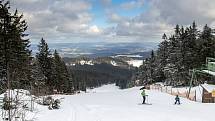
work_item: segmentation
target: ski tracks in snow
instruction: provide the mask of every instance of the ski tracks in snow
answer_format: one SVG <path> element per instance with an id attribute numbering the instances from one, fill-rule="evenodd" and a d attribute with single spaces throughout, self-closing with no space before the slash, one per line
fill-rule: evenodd
<path id="1" fill-rule="evenodd" d="M 96 115 L 95 109 L 97 109 L 100 107 L 98 106 L 89 105 L 81 104 L 73 104 L 72 100 L 70 103 L 72 105 L 68 106 L 70 107 L 70 111 L 69 109 L 71 115 L 68 117 L 68 121 L 86 121 L 87 118 L 88 120 L 89 121 L 102 121 L 100 117 L 99 117 L 97 113 Z"/>
<path id="2" fill-rule="evenodd" d="M 71 114 L 69 117 L 69 121 L 71 118 L 71 121 L 78 121 L 76 120 L 77 116 L 77 109 L 75 105 L 71 104 L 70 114 Z"/>

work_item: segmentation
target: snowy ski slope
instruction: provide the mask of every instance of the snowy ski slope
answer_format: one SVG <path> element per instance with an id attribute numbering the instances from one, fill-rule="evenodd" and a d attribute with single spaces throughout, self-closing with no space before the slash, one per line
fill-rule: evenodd
<path id="1" fill-rule="evenodd" d="M 151 105 L 140 105 L 142 98 L 140 95 L 141 90 L 138 89 L 141 87 L 135 87 L 130 89 L 120 90 L 114 85 L 108 85 L 92 90 L 88 90 L 88 93 L 83 93 L 75 95 L 59 95 L 55 97 L 60 98 L 64 98 L 63 103 L 62 101 L 61 109 L 57 110 L 49 110 L 45 107 L 37 106 L 38 110 L 36 118 L 35 117 L 36 121 L 214 121 L 215 119 L 214 114 L 215 104 L 204 104 L 196 102 L 192 102 L 186 99 L 181 99 L 181 105 L 174 105 L 174 97 L 165 93 L 154 91 L 145 91 L 149 96 L 148 102 L 153 104 Z"/>

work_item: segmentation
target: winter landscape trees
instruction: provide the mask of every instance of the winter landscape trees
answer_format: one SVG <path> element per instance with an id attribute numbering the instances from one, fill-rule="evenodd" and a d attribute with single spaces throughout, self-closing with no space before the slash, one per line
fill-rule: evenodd
<path id="1" fill-rule="evenodd" d="M 145 60 L 144 61 L 143 65 L 140 67 L 139 72 L 139 79 L 144 83 L 160 82 L 160 81 L 164 82 L 168 85 L 176 86 L 181 85 L 187 85 L 190 79 L 189 70 L 202 67 L 205 63 L 206 57 L 215 57 L 215 41 L 214 30 L 211 28 L 206 24 L 203 29 L 202 31 L 198 30 L 195 22 L 193 22 L 191 26 L 185 28 L 182 26 L 176 25 L 174 33 L 169 37 L 168 38 L 166 34 L 164 34 L 162 38 L 164 40 L 160 43 L 155 55 L 154 57 L 154 54 L 149 58 Z M 157 66 L 152 66 L 152 65 L 156 65 Z"/>
<path id="2" fill-rule="evenodd" d="M 55 89 L 59 92 L 65 92 L 69 90 L 71 91 L 71 87 L 68 87 L 69 83 L 69 74 L 66 66 L 62 59 L 59 55 L 56 49 L 52 55 L 49 49 L 48 45 L 42 37 L 41 41 L 38 46 L 38 54 L 37 52 L 35 61 L 38 63 L 43 75 L 44 75 L 44 82 L 47 88 L 47 91 L 51 91 L 48 93 L 53 93 L 53 89 L 54 91 Z"/>
<path id="3" fill-rule="evenodd" d="M 9 2 L 0 1 L 0 85 L 0 92 L 2 92 L 9 88 L 13 89 L 17 88 L 18 89 L 36 89 L 31 87 L 37 85 L 43 86 L 43 88 L 47 88 L 45 92 L 51 92 L 55 89 L 62 91 L 69 90 L 67 89 L 71 87 L 66 88 L 69 82 L 69 75 L 65 64 L 57 52 L 56 50 L 53 55 L 51 54 L 47 44 L 42 37 L 41 41 L 38 46 L 38 52 L 35 59 L 31 54 L 30 46 L 30 42 L 28 38 L 26 33 L 27 27 L 27 22 L 23 19 L 23 15 L 18 13 L 18 9 L 13 13 L 10 12 Z"/>
<path id="4" fill-rule="evenodd" d="M 51 94 L 55 91 L 60 92 L 71 92 L 79 88 L 83 87 L 85 91 L 87 86 L 92 87 L 100 85 L 97 80 L 89 79 L 95 77 L 91 77 L 85 72 L 88 67 L 91 74 L 93 68 L 86 66 L 81 70 L 82 67 L 77 66 L 78 69 L 75 73 L 74 69 L 68 68 L 63 60 L 57 50 L 50 50 L 46 41 L 42 38 L 38 46 L 38 50 L 35 56 L 31 54 L 30 46 L 30 42 L 26 33 L 27 28 L 27 24 L 25 20 L 23 20 L 23 15 L 19 14 L 17 10 L 13 13 L 10 12 L 9 2 L 1 2 L 0 29 L 0 65 L 1 91 L 4 91 L 5 87 L 29 89 L 43 93 Z M 204 26 L 202 31 L 199 30 L 195 22 L 193 22 L 191 26 L 185 27 L 177 25 L 174 29 L 174 33 L 168 37 L 165 33 L 162 37 L 163 41 L 158 45 L 158 49 L 151 52 L 151 57 L 145 59 L 142 66 L 138 70 L 137 78 L 133 79 L 140 79 L 142 84 L 163 81 L 170 85 L 187 85 L 190 79 L 189 70 L 195 68 L 201 67 L 205 62 L 205 57 L 215 57 L 215 41 L 214 30 L 207 25 Z M 122 75 L 117 75 L 119 78 L 114 77 L 117 73 L 114 73 L 115 75 L 111 75 L 115 80 L 111 81 L 104 81 L 100 83 L 114 82 L 118 85 L 124 85 L 121 87 L 126 88 L 130 83 L 132 72 L 126 71 L 126 76 Z M 101 66 L 109 68 L 113 71 L 111 67 L 103 65 Z M 105 74 L 109 79 L 110 75 Z M 99 73 L 94 70 L 96 75 Z M 124 69 L 121 73 L 120 74 L 124 73 Z M 82 74 L 85 76 L 80 76 Z"/>
<path id="5" fill-rule="evenodd" d="M 0 3 L 0 57 L 1 85 L 1 91 L 3 91 L 7 88 L 4 87 L 10 88 L 10 86 L 14 87 L 15 88 L 23 88 L 24 85 L 29 83 L 30 74 L 29 73 L 29 67 L 31 56 L 31 52 L 29 49 L 29 41 L 30 40 L 26 39 L 27 34 L 25 34 L 26 28 L 27 30 L 27 25 L 26 21 L 23 20 L 23 15 L 18 14 L 18 13 L 17 9 L 14 13 L 9 13 L 9 2 L 2 3 L 2 0 Z"/>
<path id="6" fill-rule="evenodd" d="M 158 85 L 164 85 L 167 93 L 170 86 L 172 95 L 176 89 L 180 93 L 175 86 L 185 86 L 190 83 L 190 87 L 198 81 L 190 81 L 191 77 L 191 70 L 204 67 L 205 61 L 207 57 L 215 58 L 215 37 L 214 30 L 206 24 L 201 30 L 194 21 L 190 26 L 185 27 L 180 25 L 176 25 L 171 35 L 163 34 L 162 39 L 158 46 L 157 50 L 150 51 L 152 47 L 146 44 L 148 48 L 141 46 L 138 49 L 136 42 L 131 46 L 123 46 L 123 44 L 117 42 L 112 45 L 113 50 L 107 47 L 108 44 L 93 43 L 95 48 L 90 51 L 89 46 L 83 42 L 81 46 L 85 50 L 80 52 L 79 47 L 71 46 L 67 46 L 66 39 L 79 39 L 85 41 L 96 38 L 95 41 L 102 39 L 106 40 L 113 39 L 125 42 L 130 45 L 130 41 L 139 41 L 149 34 L 158 35 L 160 31 L 150 31 L 143 35 L 144 29 L 168 28 L 165 22 L 155 23 L 155 26 L 148 23 L 142 22 L 142 15 L 138 16 L 133 19 L 129 19 L 129 17 L 121 17 L 113 14 L 112 18 L 117 20 L 110 21 L 110 26 L 102 28 L 96 25 L 91 25 L 91 16 L 87 11 L 91 9 L 90 1 L 80 9 L 73 6 L 73 3 L 66 6 L 67 10 L 62 10 L 63 6 L 66 2 L 59 5 L 59 0 L 57 0 L 54 6 L 49 6 L 48 9 L 38 12 L 38 16 L 29 15 L 27 20 L 33 20 L 45 28 L 45 31 L 37 30 L 40 33 L 41 39 L 34 51 L 30 50 L 31 44 L 39 36 L 30 38 L 27 33 L 35 34 L 34 31 L 28 31 L 28 26 L 22 14 L 16 10 L 11 9 L 8 1 L 4 0 L 0 0 L 0 111 L 2 111 L 0 121 L 4 120 L 11 121 L 20 119 L 24 121 L 27 111 L 32 111 L 31 114 L 40 114 L 36 118 L 32 115 L 33 118 L 39 120 L 84 120 L 101 120 L 105 117 L 108 121 L 113 120 L 142 120 L 143 112 L 146 120 L 157 119 L 152 116 L 156 114 L 163 120 L 175 118 L 174 116 L 167 117 L 171 114 L 170 109 L 173 113 L 183 112 L 178 120 L 182 121 L 185 116 L 185 120 L 190 120 L 190 115 L 197 115 L 203 112 L 210 114 L 198 117 L 195 119 L 210 119 L 214 116 L 211 115 L 212 109 L 211 105 L 206 106 L 199 103 L 193 103 L 184 98 L 181 99 L 182 105 L 179 111 L 177 106 L 172 106 L 171 99 L 175 100 L 173 96 L 161 93 L 157 91 L 153 91 L 153 83 L 160 82 L 165 82 L 161 84 L 154 84 L 154 88 L 164 89 Z M 149 108 L 142 108 L 137 104 L 142 98 L 139 92 L 140 87 L 136 87 L 129 89 L 125 89 L 133 86 L 137 86 L 137 82 L 139 86 L 150 84 L 150 89 L 143 93 L 142 96 L 151 102 Z M 61 36 L 63 41 L 63 47 L 59 48 L 46 41 L 50 36 L 46 36 L 54 27 L 54 32 L 63 32 L 55 36 L 52 32 L 50 41 L 62 41 L 57 37 Z M 202 85 L 202 89 L 199 89 L 201 94 L 197 96 L 196 89 L 192 101 L 202 97 L 203 91 L 212 98 L 205 102 L 214 102 L 213 92 L 207 91 Z M 204 109 L 199 112 L 189 113 L 185 111 L 190 105 L 198 109 Z M 49 18 L 51 25 L 44 25 L 47 19 L 42 19 L 44 16 L 53 14 L 58 13 Z M 64 18 L 69 22 L 61 26 L 56 24 L 66 22 L 61 20 L 51 21 L 57 17 Z M 183 87 L 181 91 L 185 91 L 187 99 L 190 98 L 191 87 L 188 91 Z M 130 114 L 130 109 L 134 115 L 127 115 L 123 118 L 115 112 L 120 112 L 123 114 Z M 205 72 L 199 80 L 203 81 L 207 81 L 208 77 L 204 77 Z M 61 110 L 45 113 L 49 110 L 60 109 Z M 78 1 L 81 7 L 85 0 Z M 139 61 L 137 65 L 133 64 L 136 58 Z M 69 38 L 64 32 L 71 33 Z M 69 14 L 71 17 L 67 17 L 61 14 Z M 214 62 L 211 61 L 211 67 L 214 67 Z M 140 2 L 130 2 L 134 5 Z M 34 103 L 36 106 L 36 112 L 34 112 Z M 127 40 L 132 36 L 134 40 Z M 99 55 L 97 55 L 95 51 L 99 51 Z M 157 15 L 155 10 L 152 14 Z M 76 95 L 71 95 L 75 93 L 81 93 Z M 71 12 L 81 12 L 76 14 Z M 82 22 L 82 18 L 87 19 Z M 49 108 L 44 108 L 44 106 L 49 106 Z M 33 3 L 28 1 L 31 6 Z M 48 38 L 42 38 L 44 35 Z M 201 88 L 199 85 L 195 88 Z M 62 106 L 59 105 L 62 100 Z M 116 24 L 111 22 L 117 21 Z M 51 11 L 54 7 L 55 11 Z M 139 66 L 143 61 L 143 65 Z M 61 43 L 54 43 L 58 45 Z"/>

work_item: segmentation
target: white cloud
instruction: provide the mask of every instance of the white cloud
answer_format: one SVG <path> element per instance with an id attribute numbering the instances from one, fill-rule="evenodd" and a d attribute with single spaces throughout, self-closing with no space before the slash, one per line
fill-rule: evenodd
<path id="1" fill-rule="evenodd" d="M 133 18 L 127 19 L 129 18 L 124 18 L 115 13 L 110 14 L 109 17 L 109 21 L 113 22 L 117 24 L 117 26 L 112 29 L 115 33 L 116 34 L 110 34 L 116 37 L 121 37 L 123 36 L 124 38 L 136 40 L 137 39 L 146 41 L 149 40 L 156 41 L 160 41 L 163 33 L 171 34 L 173 31 L 175 25 L 178 24 L 186 26 L 190 25 L 194 20 L 197 22 L 198 26 L 202 26 L 205 24 L 212 25 L 210 26 L 215 27 L 215 9 L 214 4 L 215 6 L 215 1 L 213 0 L 150 0 L 148 4 L 149 4 L 149 9 Z M 136 7 L 135 8 L 139 6 L 135 5 L 138 1 L 129 1 L 131 2 L 124 3 L 120 6 L 130 9 L 132 9 L 134 5 Z"/>
<path id="2" fill-rule="evenodd" d="M 185 26 L 190 24 L 194 19 L 200 27 L 205 24 L 212 25 L 210 26 L 215 27 L 215 0 L 145 0 L 133 0 L 123 3 L 118 6 L 111 1 L 113 0 L 98 0 L 101 4 L 107 19 L 107 28 L 102 28 L 95 23 L 91 22 L 96 19 L 91 10 L 93 6 L 91 2 L 94 0 L 11 0 L 11 7 L 16 8 L 23 14 L 28 23 L 29 27 L 29 32 L 31 39 L 38 40 L 42 37 L 47 38 L 47 40 L 61 41 L 78 40 L 82 41 L 84 40 L 88 41 L 90 38 L 92 41 L 96 40 L 115 41 L 113 42 L 122 41 L 160 41 L 163 33 L 171 33 L 175 25 L 176 24 L 180 24 Z M 147 1 L 148 8 L 141 14 L 137 15 L 133 18 L 121 16 L 120 12 L 142 7 Z"/>
<path id="3" fill-rule="evenodd" d="M 29 26 L 29 34 L 31 35 L 31 39 L 36 40 L 40 40 L 41 36 L 42 37 L 49 39 L 57 39 L 62 38 L 66 39 L 64 41 L 68 40 L 67 39 L 66 37 L 73 36 L 79 36 L 84 33 L 84 34 L 88 34 L 89 25 L 92 20 L 92 14 L 88 11 L 91 9 L 91 5 L 92 4 L 87 1 L 83 0 L 20 0 L 12 0 L 11 3 L 12 7 L 16 6 L 19 11 L 24 14 L 24 17 L 27 21 Z M 35 10 L 31 9 L 35 7 Z M 63 36 L 65 37 L 60 37 Z"/>
<path id="4" fill-rule="evenodd" d="M 214 4 L 215 6 L 215 1 L 213 0 L 165 0 L 165 3 L 164 0 L 152 0 L 151 5 L 152 8 L 150 9 L 157 9 L 160 15 L 159 17 L 165 21 L 170 24 L 177 24 L 175 23 L 181 24 L 185 24 L 185 25 L 189 24 L 194 20 L 198 22 L 200 24 L 206 24 L 206 23 L 210 24 L 215 18 L 215 13 L 214 15 L 215 9 Z"/>
<path id="5" fill-rule="evenodd" d="M 107 14 L 108 20 L 108 22 L 113 23 L 117 23 L 122 22 L 126 20 L 127 19 L 121 16 L 116 13 L 109 12 L 111 13 Z"/>
<path id="6" fill-rule="evenodd" d="M 87 32 L 90 34 L 99 34 L 103 31 L 96 26 L 97 25 L 92 25 L 94 26 L 90 26 Z"/>
<path id="7" fill-rule="evenodd" d="M 141 7 L 144 5 L 145 0 L 131 0 L 133 1 L 126 2 L 121 4 L 120 7 L 122 7 L 124 9 L 128 10 L 136 8 Z"/>

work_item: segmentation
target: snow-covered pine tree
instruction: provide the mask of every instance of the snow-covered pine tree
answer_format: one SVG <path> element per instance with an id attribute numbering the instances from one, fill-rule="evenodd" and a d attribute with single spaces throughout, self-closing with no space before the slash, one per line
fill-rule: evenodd
<path id="1" fill-rule="evenodd" d="M 47 90 L 47 92 L 48 93 L 52 93 L 53 89 L 53 82 L 52 67 L 52 61 L 50 51 L 48 45 L 42 37 L 41 41 L 38 46 L 38 51 L 40 52 L 36 53 L 36 57 L 38 61 L 41 68 L 43 75 L 44 73 L 45 78 L 45 82 Z M 48 91 L 50 91 L 52 92 L 48 92 Z"/>
<path id="2" fill-rule="evenodd" d="M 32 79 L 31 84 L 32 89 L 31 90 L 34 94 L 35 95 L 39 95 L 44 94 L 46 90 L 43 89 L 45 85 L 45 80 L 46 78 L 42 71 L 41 67 L 38 60 L 35 58 L 34 58 L 32 62 L 31 71 L 31 81 Z"/>
<path id="3" fill-rule="evenodd" d="M 151 71 L 150 66 L 150 61 L 147 57 L 143 62 L 143 65 L 141 65 L 138 71 L 137 77 L 138 75 L 137 79 L 141 80 L 140 81 L 140 85 L 143 85 L 149 83 L 151 80 L 150 69 Z"/>
<path id="4" fill-rule="evenodd" d="M 198 40 L 199 42 L 197 46 L 199 51 L 200 56 L 201 55 L 199 59 L 200 61 L 200 63 L 201 65 L 205 63 L 204 62 L 206 58 L 207 57 L 211 57 L 215 58 L 215 38 L 213 34 L 214 34 L 214 30 L 212 29 L 206 24 L 203 29 L 203 30 L 200 34 L 199 40 Z"/>
<path id="5" fill-rule="evenodd" d="M 57 51 L 58 50 L 55 50 L 53 56 L 53 76 L 54 76 L 53 80 L 55 89 L 56 89 L 60 92 L 66 92 L 66 91 L 69 87 L 68 88 L 69 84 L 69 76 L 67 68 L 64 62 Z"/>
<path id="6" fill-rule="evenodd" d="M 0 1 L 0 67 L 1 72 L 0 77 L 4 87 L 12 86 L 14 88 L 23 88 L 23 83 L 25 84 L 29 84 L 29 68 L 31 52 L 29 49 L 29 41 L 30 40 L 26 39 L 27 34 L 25 34 L 25 32 L 27 28 L 27 24 L 23 19 L 23 15 L 18 14 L 17 10 L 13 13 L 10 12 L 9 2 Z M 6 81 L 10 83 L 6 86 Z"/>
<path id="7" fill-rule="evenodd" d="M 196 68 L 200 65 L 198 63 L 199 55 L 197 45 L 199 44 L 197 44 L 198 42 L 199 30 L 197 30 L 197 26 L 195 22 L 195 20 L 190 27 L 186 29 L 187 31 L 187 37 L 184 39 L 187 39 L 183 42 L 185 42 L 185 62 L 184 62 L 186 67 L 188 68 L 186 69 L 191 69 Z"/>
<path id="8" fill-rule="evenodd" d="M 6 89 L 10 90 L 14 88 L 22 88 L 27 89 L 30 85 L 30 81 L 29 83 L 30 75 L 29 70 L 31 56 L 31 52 L 29 49 L 29 41 L 26 37 L 25 31 L 27 30 L 27 23 L 23 19 L 23 15 L 18 14 L 18 13 L 17 9 L 14 13 L 10 12 L 10 8 L 9 1 L 0 0 L 0 74 L 0 84 L 2 88 L 1 88 L 0 92 L 4 92 Z M 20 104 L 18 99 L 13 99 L 11 96 L 11 91 L 7 91 L 9 92 L 4 96 L 8 98 L 7 99 L 2 101 L 5 103 L 3 105 L 7 107 L 3 110 L 7 112 L 6 118 L 7 116 L 8 121 L 10 121 L 15 117 L 18 115 L 17 110 L 11 110 L 14 105 L 15 107 Z"/>
<path id="9" fill-rule="evenodd" d="M 206 25 L 205 27 L 204 27 L 202 32 L 199 31 L 195 22 L 193 22 L 191 26 L 184 28 L 183 26 L 179 27 L 179 25 L 176 25 L 174 34 L 172 34 L 169 38 L 164 34 L 162 38 L 163 38 L 163 40 L 159 45 L 157 52 L 157 54 L 155 55 L 153 63 L 152 62 L 150 58 L 145 60 L 143 64 L 140 68 L 139 71 L 138 78 L 144 82 L 148 82 L 151 80 L 158 81 L 162 81 L 159 79 L 163 79 L 167 84 L 178 86 L 176 85 L 182 85 L 180 84 L 186 85 L 188 84 L 190 79 L 189 70 L 195 68 L 201 67 L 205 62 L 206 57 L 215 57 L 215 37 L 213 33 L 215 31 Z M 153 64 L 156 65 L 157 66 L 152 66 Z"/>

